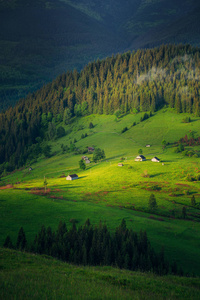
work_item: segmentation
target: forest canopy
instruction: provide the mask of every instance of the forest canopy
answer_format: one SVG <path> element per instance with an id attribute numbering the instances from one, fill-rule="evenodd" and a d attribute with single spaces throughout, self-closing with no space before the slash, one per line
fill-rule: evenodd
<path id="1" fill-rule="evenodd" d="M 200 49 L 187 45 L 163 45 L 158 48 L 129 52 L 106 58 L 102 61 L 98 60 L 90 63 L 79 73 L 75 70 L 61 75 L 52 82 L 44 86 L 38 91 L 27 96 L 26 99 L 21 99 L 15 106 L 0 114 L 0 164 L 7 162 L 6 169 L 8 171 L 25 164 L 27 158 L 40 152 L 39 141 L 39 137 L 43 139 L 46 131 L 51 129 L 55 131 L 55 125 L 62 123 L 68 124 L 73 117 L 85 116 L 91 114 L 114 114 L 118 109 L 123 114 L 149 111 L 153 112 L 159 109 L 163 105 L 168 105 L 178 113 L 186 112 L 200 116 L 200 99 L 199 95 L 200 87 Z"/>

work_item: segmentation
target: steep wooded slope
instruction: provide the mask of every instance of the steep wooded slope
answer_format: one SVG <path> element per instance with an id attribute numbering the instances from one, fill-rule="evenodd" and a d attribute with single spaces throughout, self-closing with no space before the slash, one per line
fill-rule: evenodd
<path id="1" fill-rule="evenodd" d="M 79 71 L 90 61 L 120 52 L 145 47 L 151 47 L 167 43 L 188 43 L 199 46 L 199 19 L 199 4 L 194 1 L 167 0 L 147 1 L 142 0 L 132 1 L 113 0 L 105 1 L 76 0 L 78 1 L 64 0 L 49 1 L 43 0 L 32 1 L 18 0 L 11 0 L 7 1 L 0 1 L 0 24 L 1 28 L 0 37 L 0 58 L 2 62 L 0 68 L 0 109 L 6 108 L 31 91 L 36 90 L 44 84 L 67 70 L 71 70 L 75 68 Z"/>
<path id="2" fill-rule="evenodd" d="M 146 50 L 139 50 L 136 52 L 113 56 L 104 60 L 91 63 L 87 66 L 79 73 L 76 71 L 66 73 L 60 76 L 50 84 L 46 85 L 42 89 L 22 100 L 13 108 L 11 108 L 4 113 L 0 114 L 0 145 L 0 163 L 10 160 L 13 169 L 15 165 L 19 166 L 24 164 L 29 154 L 28 148 L 33 144 L 37 144 L 39 136 L 45 139 L 45 134 L 48 124 L 55 127 L 55 123 L 68 122 L 72 116 L 84 116 L 92 113 L 107 114 L 113 114 L 118 110 L 123 114 L 131 112 L 136 113 L 140 111 L 154 111 L 164 104 L 168 105 L 179 113 L 184 112 L 200 115 L 199 93 L 200 89 L 199 77 L 200 73 L 200 53 L 199 49 L 193 48 L 189 45 L 185 46 L 162 46 L 158 48 Z"/>

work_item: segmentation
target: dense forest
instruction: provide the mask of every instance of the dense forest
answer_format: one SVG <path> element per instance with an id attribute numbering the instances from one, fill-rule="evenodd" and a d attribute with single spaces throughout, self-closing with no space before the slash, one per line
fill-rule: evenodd
<path id="1" fill-rule="evenodd" d="M 23 166 L 26 162 L 28 158 L 39 155 L 41 151 L 40 144 L 41 140 L 47 137 L 47 130 L 55 130 L 58 125 L 63 123 L 68 124 L 72 118 L 92 114 L 113 114 L 118 111 L 122 114 L 142 112 L 150 111 L 154 112 L 164 105 L 168 105 L 178 113 L 186 112 L 200 116 L 200 83 L 199 79 L 200 71 L 200 49 L 191 47 L 190 45 L 163 45 L 157 48 L 125 53 L 89 63 L 79 74 L 76 70 L 62 75 L 33 94 L 28 95 L 26 99 L 21 99 L 14 108 L 10 108 L 5 112 L 0 114 L 0 158 L 1 170 L 11 171 L 17 167 Z"/>
<path id="2" fill-rule="evenodd" d="M 5 239 L 4 247 L 18 249 L 22 251 L 26 250 L 35 253 L 49 255 L 61 260 L 79 265 L 108 265 L 131 270 L 150 271 L 160 275 L 164 275 L 169 273 L 179 275 L 183 275 L 183 271 L 177 268 L 176 261 L 171 265 L 167 262 L 164 256 L 164 248 L 161 249 L 159 253 L 156 253 L 150 244 L 147 236 L 146 231 L 142 231 L 138 234 L 131 229 L 127 229 L 126 222 L 123 218 L 120 225 L 116 228 L 114 233 L 109 232 L 107 226 L 100 221 L 98 226 L 91 225 L 89 218 L 83 226 L 76 227 L 75 221 L 70 229 L 68 229 L 65 222 L 60 221 L 57 231 L 54 231 L 49 227 L 42 226 L 31 245 L 28 245 L 23 227 L 19 229 L 16 245 L 14 246 L 9 236 Z"/>

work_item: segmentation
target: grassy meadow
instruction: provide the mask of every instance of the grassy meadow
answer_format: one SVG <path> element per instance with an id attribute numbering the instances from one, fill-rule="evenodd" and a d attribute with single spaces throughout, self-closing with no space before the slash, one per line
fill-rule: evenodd
<path id="1" fill-rule="evenodd" d="M 171 261 L 176 260 L 186 273 L 200 275 L 200 259 L 199 255 L 200 243 L 200 181 L 188 181 L 188 175 L 195 176 L 200 173 L 200 159 L 196 157 L 186 157 L 181 153 L 174 153 L 175 147 L 174 143 L 187 134 L 188 136 L 193 132 L 196 137 L 200 136 L 200 118 L 192 117 L 192 123 L 183 123 L 182 121 L 186 114 L 175 114 L 172 110 L 164 108 L 146 120 L 140 123 L 141 114 L 129 114 L 118 119 L 114 116 L 102 115 L 93 115 L 77 119 L 65 128 L 68 134 L 62 138 L 51 142 L 53 156 L 48 159 L 41 157 L 35 162 L 31 164 L 33 170 L 29 172 L 28 167 L 14 172 L 1 180 L 0 199 L 0 245 L 2 245 L 8 233 L 15 244 L 18 230 L 23 225 L 28 241 L 32 240 L 42 225 L 49 226 L 55 229 L 61 219 L 71 226 L 70 219 L 75 219 L 79 225 L 84 223 L 88 217 L 94 225 L 101 220 L 106 223 L 111 230 L 118 226 L 122 218 L 126 219 L 127 226 L 136 231 L 146 230 L 149 238 L 156 251 L 164 246 L 166 257 Z M 91 162 L 84 171 L 79 169 L 79 162 L 82 156 L 81 154 L 66 153 L 62 154 L 61 145 L 68 145 L 76 139 L 75 147 L 83 150 L 91 146 L 105 150 L 106 159 L 97 163 Z M 151 193 L 155 195 L 158 207 L 152 211 L 148 208 L 148 201 Z M 140 148 L 148 161 L 140 162 L 134 162 Z M 72 181 L 66 181 L 66 175 L 77 173 L 80 179 Z M 161 159 L 160 163 L 150 162 L 154 155 Z M 194 194 L 196 201 L 196 206 L 191 206 L 191 198 Z M 46 194 L 44 190 L 44 175 L 48 183 Z M 162 139 L 169 143 L 163 151 L 162 147 Z M 182 217 L 182 208 L 186 206 L 186 219 Z M 186 151 L 190 148 L 199 152 L 197 147 L 186 147 Z M 94 124 L 94 128 L 89 129 L 89 122 Z M 124 127 L 128 128 L 127 132 L 121 133 Z M 118 166 L 119 161 L 124 163 L 123 167 Z M 80 137 L 87 132 L 87 138 Z M 92 160 L 92 153 L 86 154 Z M 146 149 L 146 144 L 150 144 L 152 146 Z M 135 121 L 136 125 L 132 126 Z"/>
<path id="2" fill-rule="evenodd" d="M 25 253 L 0 248 L 0 298 L 5 300 L 18 299 L 111 299 L 189 299 L 199 299 L 200 295 L 200 285 L 199 278 L 190 278 L 171 276 L 160 277 L 152 274 L 147 274 L 108 267 L 85 267 L 75 266 L 65 263 L 59 261 L 46 256 L 33 255 Z"/>

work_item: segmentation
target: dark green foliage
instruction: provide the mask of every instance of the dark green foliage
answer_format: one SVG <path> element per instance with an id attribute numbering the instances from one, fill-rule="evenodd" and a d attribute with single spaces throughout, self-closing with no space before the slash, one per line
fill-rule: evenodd
<path id="1" fill-rule="evenodd" d="M 25 234 L 23 227 L 21 227 L 18 234 L 16 246 L 17 249 L 24 250 L 27 244 L 27 242 Z"/>
<path id="2" fill-rule="evenodd" d="M 122 129 L 121 133 L 123 133 L 127 131 L 129 129 L 126 127 Z"/>
<path id="3" fill-rule="evenodd" d="M 61 137 L 65 136 L 65 131 L 64 127 L 60 126 L 57 128 L 57 138 L 61 138 Z"/>
<path id="4" fill-rule="evenodd" d="M 52 140 L 57 137 L 56 122 L 63 122 L 67 124 L 71 121 L 74 116 L 83 116 L 94 113 L 105 114 L 113 114 L 120 109 L 121 114 L 132 112 L 144 112 L 141 122 L 148 119 L 150 115 L 146 111 L 154 111 L 165 104 L 170 106 L 176 109 L 178 113 L 183 112 L 193 113 L 197 114 L 200 106 L 200 82 L 196 80 L 195 72 L 191 73 L 191 69 L 199 70 L 200 66 L 200 52 L 198 48 L 193 48 L 186 45 L 166 45 L 154 49 L 140 50 L 110 57 L 100 61 L 90 63 L 79 73 L 75 70 L 62 75 L 57 78 L 51 83 L 44 86 L 38 91 L 32 94 L 28 95 L 26 99 L 21 99 L 14 108 L 10 108 L 4 113 L 0 113 L 0 164 L 7 162 L 6 170 L 10 171 L 17 167 L 24 165 L 26 161 L 35 155 L 31 148 L 34 143 L 35 145 L 38 137 L 45 138 Z M 189 85 L 190 92 L 188 96 L 182 91 Z M 189 141 L 196 143 L 196 139 L 190 135 Z M 163 75 L 159 72 L 163 69 Z M 144 74 L 148 74 L 147 78 Z"/>
<path id="5" fill-rule="evenodd" d="M 79 162 L 79 165 L 80 169 L 85 170 L 86 169 L 86 165 L 84 160 L 82 158 Z"/>
<path id="6" fill-rule="evenodd" d="M 182 211 L 182 218 L 185 219 L 187 215 L 187 211 L 185 206 L 183 206 Z"/>
<path id="7" fill-rule="evenodd" d="M 94 128 L 94 126 L 92 122 L 89 123 L 89 127 L 90 129 Z"/>
<path id="8" fill-rule="evenodd" d="M 194 195 L 192 195 L 191 200 L 191 205 L 194 206 L 196 205 L 196 200 Z"/>
<path id="9" fill-rule="evenodd" d="M 138 152 L 138 154 L 141 154 L 139 155 L 143 154 L 143 150 L 141 149 L 139 149 Z"/>
<path id="10" fill-rule="evenodd" d="M 51 146 L 47 144 L 48 145 L 44 145 L 42 149 L 42 151 L 45 157 L 50 157 L 51 155 Z"/>
<path id="11" fill-rule="evenodd" d="M 69 108 L 65 108 L 63 116 L 63 120 L 64 124 L 67 124 L 65 125 L 69 124 L 72 116 L 72 113 L 71 113 Z"/>
<path id="12" fill-rule="evenodd" d="M 151 194 L 149 200 L 149 209 L 151 210 L 155 210 L 153 209 L 157 208 L 157 204 L 156 199 L 154 194 Z"/>
<path id="13" fill-rule="evenodd" d="M 100 160 L 105 159 L 106 155 L 105 157 L 105 153 L 103 149 L 97 148 L 96 148 L 93 154 L 93 161 L 96 162 Z"/>
<path id="14" fill-rule="evenodd" d="M 190 117 L 186 117 L 181 121 L 184 123 L 190 123 L 191 122 L 191 118 Z"/>
<path id="15" fill-rule="evenodd" d="M 62 153 L 66 153 L 69 149 L 68 145 L 62 145 L 64 144 L 61 145 Z"/>
<path id="16" fill-rule="evenodd" d="M 162 145 L 163 151 L 165 149 L 167 144 L 166 140 L 162 140 Z"/>
<path id="17" fill-rule="evenodd" d="M 140 118 L 140 120 L 141 122 L 148 119 L 149 117 L 148 113 L 146 113 L 143 115 L 144 116 Z"/>
<path id="18" fill-rule="evenodd" d="M 120 225 L 115 229 L 114 233 L 109 232 L 107 226 L 100 221 L 98 226 L 92 226 L 89 219 L 88 219 L 83 226 L 76 227 L 75 221 L 72 222 L 72 227 L 68 230 L 65 222 L 60 221 L 58 228 L 54 233 L 50 227 L 42 226 L 30 248 L 33 253 L 46 254 L 71 263 L 87 265 L 106 265 L 115 266 L 132 270 L 139 270 L 144 272 L 149 271 L 162 275 L 172 272 L 174 274 L 178 274 L 178 269 L 174 264 L 170 267 L 164 256 L 164 248 L 161 249 L 160 253 L 156 253 L 152 247 L 145 231 L 142 231 L 138 234 L 127 228 L 125 219 L 122 220 Z M 18 248 L 22 246 L 22 242 L 18 243 Z M 20 248 L 24 250 L 24 246 Z"/>
<path id="19" fill-rule="evenodd" d="M 7 236 L 3 245 L 3 247 L 13 249 L 14 247 L 11 240 L 10 236 Z"/>
<path id="20" fill-rule="evenodd" d="M 183 152 L 184 150 L 184 145 L 181 143 L 179 143 L 178 147 L 173 151 L 176 153 Z"/>

